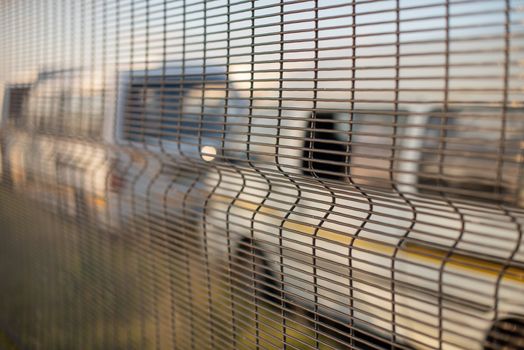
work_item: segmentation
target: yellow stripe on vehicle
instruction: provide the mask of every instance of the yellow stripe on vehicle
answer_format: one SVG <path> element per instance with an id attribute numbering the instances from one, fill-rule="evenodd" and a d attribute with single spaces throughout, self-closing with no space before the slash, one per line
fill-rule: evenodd
<path id="1" fill-rule="evenodd" d="M 411 261 L 418 263 L 423 262 L 431 264 L 440 268 L 444 264 L 446 268 L 451 268 L 468 272 L 472 272 L 497 279 L 501 273 L 504 280 L 511 280 L 520 283 L 524 283 L 524 268 L 513 266 L 506 266 L 502 263 L 496 262 L 488 259 L 473 257 L 463 254 L 450 252 L 445 249 L 430 248 L 423 245 L 409 242 L 403 245 L 399 248 L 398 255 L 408 262 Z M 396 247 L 389 244 L 377 242 L 365 239 L 361 237 L 343 234 L 323 228 L 318 228 L 293 221 L 288 220 L 283 223 L 283 228 L 310 235 L 316 234 L 316 236 L 338 243 L 344 246 L 351 246 L 374 253 L 378 253 L 388 256 L 393 256 Z M 214 195 L 212 199 L 228 204 L 234 201 L 233 206 L 255 212 L 272 216 L 278 220 L 283 220 L 285 212 L 254 203 L 246 200 L 220 195 Z"/>

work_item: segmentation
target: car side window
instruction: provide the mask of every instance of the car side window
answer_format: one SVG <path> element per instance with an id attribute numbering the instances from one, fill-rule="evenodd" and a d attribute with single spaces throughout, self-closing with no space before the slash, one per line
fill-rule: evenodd
<path id="1" fill-rule="evenodd" d="M 129 141 L 146 142 L 156 142 L 160 140 L 187 140 L 182 142 L 198 143 L 198 137 L 205 137 L 217 139 L 221 137 L 224 123 L 223 118 L 225 99 L 224 84 L 214 83 L 204 85 L 188 83 L 181 84 L 169 82 L 162 82 L 157 79 L 150 82 L 133 83 L 129 89 L 126 101 L 124 124 L 124 138 Z"/>
<path id="2" fill-rule="evenodd" d="M 225 90 L 225 84 L 219 83 L 212 83 L 210 84 L 193 86 L 191 90 L 187 91 L 184 96 L 183 103 L 183 109 L 181 119 L 181 132 L 185 135 L 194 137 L 200 135 L 203 137 L 217 139 L 221 137 L 224 124 L 223 116 L 226 99 Z"/>
<path id="3" fill-rule="evenodd" d="M 524 126 L 521 116 L 522 111 L 509 109 L 504 112 L 500 109 L 490 108 L 480 109 L 457 109 L 444 113 L 440 111 L 434 111 L 428 121 L 421 153 L 418 181 L 421 192 L 436 193 L 443 188 L 452 196 L 488 200 L 492 199 L 499 200 L 501 195 L 511 201 L 516 201 L 518 195 L 521 173 L 520 169 Z"/>
<path id="4" fill-rule="evenodd" d="M 313 113 L 309 121 L 305 137 L 302 166 L 304 175 L 313 176 L 311 177 L 335 180 L 343 180 L 345 172 L 346 146 L 341 139 L 341 135 L 336 135 L 343 132 L 337 126 L 337 120 L 334 113 Z"/>
<path id="5" fill-rule="evenodd" d="M 305 137 L 302 168 L 305 175 L 323 178 L 341 180 L 350 180 L 356 184 L 383 187 L 391 187 L 389 179 L 394 135 L 395 131 L 394 124 L 395 117 L 391 111 L 370 111 L 351 114 L 347 113 L 319 113 L 313 114 L 309 121 L 309 125 Z"/>
<path id="6" fill-rule="evenodd" d="M 25 127 L 39 133 L 43 133 L 53 135 L 63 135 L 79 137 L 87 137 L 95 139 L 99 139 L 102 135 L 102 128 L 104 115 L 103 91 L 100 89 L 89 89 L 75 90 L 73 87 L 55 88 L 61 81 L 55 80 L 38 83 L 28 90 L 26 99 L 21 112 L 21 120 Z"/>
<path id="7" fill-rule="evenodd" d="M 5 116 L 4 114 L 5 121 L 10 125 L 17 128 L 23 128 L 26 123 L 26 118 L 24 114 L 24 110 L 26 109 L 27 99 L 29 95 L 30 89 L 30 85 L 14 85 L 6 88 L 4 100 L 5 105 L 4 110 Z"/>

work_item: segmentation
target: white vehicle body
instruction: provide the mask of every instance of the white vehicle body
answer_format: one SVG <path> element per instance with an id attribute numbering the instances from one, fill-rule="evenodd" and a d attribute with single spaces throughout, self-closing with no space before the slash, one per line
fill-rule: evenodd
<path id="1" fill-rule="evenodd" d="M 107 204 L 106 186 L 111 166 L 102 133 L 105 113 L 104 92 L 100 84 L 86 78 L 83 72 L 72 70 L 42 72 L 23 83 L 16 81 L 5 85 L 2 120 L 2 131 L 3 179 L 8 180 L 14 189 L 25 192 L 52 208 L 57 208 L 75 216 L 81 211 L 103 221 Z"/>
<path id="2" fill-rule="evenodd" d="M 238 269 L 234 250 L 242 241 L 251 258 L 240 259 L 249 272 L 262 264 L 252 256 L 261 251 L 272 272 L 273 294 L 281 290 L 286 300 L 344 324 L 355 324 L 371 328 L 389 340 L 394 333 L 396 339 L 418 349 L 482 349 L 488 332 L 495 321 L 524 315 L 524 246 L 520 224 L 524 218 L 522 211 L 489 204 L 488 200 L 443 196 L 455 186 L 461 194 L 462 182 L 447 184 L 440 193 L 436 190 L 423 192 L 424 184 L 418 176 L 424 170 L 417 167 L 423 162 L 431 117 L 436 112 L 428 108 L 389 110 L 368 106 L 349 116 L 345 113 L 336 120 L 356 123 L 357 115 L 370 122 L 354 134 L 350 159 L 346 158 L 348 168 L 339 181 L 321 179 L 322 175 L 304 176 L 301 172 L 304 144 L 310 131 L 304 131 L 308 114 L 297 112 L 278 127 L 258 127 L 255 121 L 250 130 L 251 135 L 264 134 L 265 139 L 252 137 L 251 155 L 235 172 L 220 166 L 207 179 L 209 186 L 215 188 L 208 202 L 202 228 L 205 228 L 204 242 L 220 264 L 229 263 L 229 269 Z M 405 115 L 396 155 L 383 157 L 374 152 L 380 149 L 380 138 L 391 140 L 391 130 L 380 136 L 380 123 L 373 122 L 373 115 Z M 490 163 L 475 164 L 486 169 L 477 179 L 468 167 L 468 156 L 466 152 L 461 162 L 451 162 L 448 170 L 467 169 L 454 175 L 457 179 L 470 177 L 470 184 L 490 182 Z M 520 179 L 513 169 L 506 169 L 508 186 L 518 193 Z M 457 112 L 457 121 L 466 118 L 468 113 Z M 482 195 L 475 186 L 469 186 L 472 194 Z M 347 137 L 347 129 L 338 133 Z M 523 133 L 521 126 L 513 132 Z M 387 152 L 394 148 L 388 143 Z"/>
<path id="3" fill-rule="evenodd" d="M 102 77 L 101 73 L 79 70 L 45 71 L 27 81 L 7 84 L 4 90 L 2 141 L 3 179 L 10 182 L 12 186 L 72 215 L 89 214 L 100 227 L 120 228 L 132 220 L 158 215 L 167 204 L 171 212 L 180 215 L 181 203 L 179 196 L 189 191 L 205 175 L 206 169 L 199 164 L 212 161 L 223 146 L 224 123 L 218 120 L 225 107 L 225 73 L 190 69 L 184 70 L 175 64 L 160 69 L 121 71 L 114 75 Z M 230 114 L 246 115 L 242 105 L 228 109 Z M 233 88 L 229 86 L 228 97 L 236 96 Z M 201 108 L 203 98 L 211 100 Z M 208 130 L 206 134 L 198 129 Z"/>

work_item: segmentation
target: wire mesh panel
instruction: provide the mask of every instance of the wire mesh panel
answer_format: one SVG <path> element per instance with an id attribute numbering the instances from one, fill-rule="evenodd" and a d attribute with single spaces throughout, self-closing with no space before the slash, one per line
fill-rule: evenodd
<path id="1" fill-rule="evenodd" d="M 18 349 L 170 349 L 524 349 L 524 191 L 524 2 L 520 0 L 283 0 L 194 0 L 7 0 L 0 3 L 0 181 L 0 347 Z"/>

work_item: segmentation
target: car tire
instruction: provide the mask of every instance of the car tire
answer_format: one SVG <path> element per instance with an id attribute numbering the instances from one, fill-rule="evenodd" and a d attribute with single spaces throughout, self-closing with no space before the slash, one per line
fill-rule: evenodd
<path id="1" fill-rule="evenodd" d="M 491 328 L 486 337 L 484 348 L 486 350 L 490 349 L 517 350 L 524 350 L 524 318 L 507 318 L 496 321 Z"/>
<path id="2" fill-rule="evenodd" d="M 255 297 L 274 304 L 280 305 L 284 296 L 282 291 L 282 287 L 276 274 L 271 267 L 265 252 L 256 241 L 248 237 L 243 237 L 237 244 L 233 254 L 233 275 L 235 279 L 241 283 L 243 287 L 250 286 L 250 291 Z"/>

